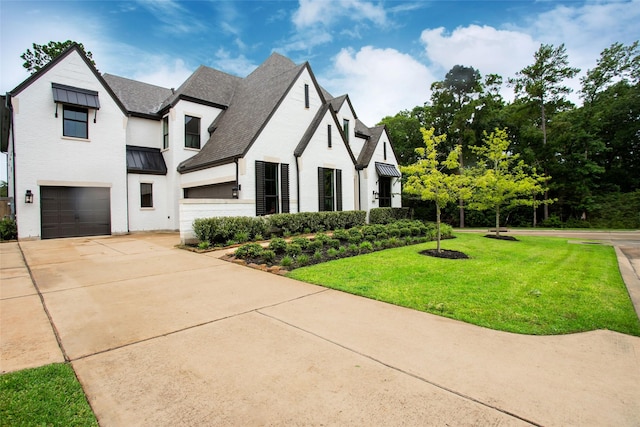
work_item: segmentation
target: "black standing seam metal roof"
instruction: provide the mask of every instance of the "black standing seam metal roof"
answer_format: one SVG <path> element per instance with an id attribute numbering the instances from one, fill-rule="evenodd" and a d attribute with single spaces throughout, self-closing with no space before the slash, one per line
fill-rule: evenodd
<path id="1" fill-rule="evenodd" d="M 379 162 L 375 162 L 375 167 L 379 177 L 401 177 L 400 173 L 395 166 L 395 165 L 384 163 Z"/>
<path id="2" fill-rule="evenodd" d="M 159 175 L 167 175 L 167 167 L 160 149 L 127 145 L 126 150 L 127 172 L 130 173 L 148 174 Z"/>
<path id="3" fill-rule="evenodd" d="M 99 109 L 100 105 L 97 91 L 74 87 L 56 83 L 52 83 L 53 98 L 55 103 L 60 103 L 70 105 Z"/>

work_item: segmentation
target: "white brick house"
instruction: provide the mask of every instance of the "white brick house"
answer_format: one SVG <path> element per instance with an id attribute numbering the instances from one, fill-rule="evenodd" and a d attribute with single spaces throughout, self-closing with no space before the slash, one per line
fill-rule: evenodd
<path id="1" fill-rule="evenodd" d="M 20 238 L 46 238 L 119 233 L 146 230 L 180 230 L 182 241 L 193 239 L 191 224 L 196 217 L 243 215 L 267 215 L 271 213 L 330 210 L 367 210 L 380 206 L 400 206 L 400 173 L 385 127 L 368 128 L 358 118 L 347 95 L 334 98 L 318 85 L 309 63 L 298 65 L 275 53 L 245 79 L 201 66 L 175 91 L 107 74 L 101 76 L 75 45 L 7 94 L 3 107 L 4 127 L 2 147 L 8 154 L 9 190 Z"/>

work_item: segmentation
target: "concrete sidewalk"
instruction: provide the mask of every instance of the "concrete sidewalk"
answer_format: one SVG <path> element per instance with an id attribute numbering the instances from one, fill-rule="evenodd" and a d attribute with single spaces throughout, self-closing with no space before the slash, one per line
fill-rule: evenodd
<path id="1" fill-rule="evenodd" d="M 220 261 L 214 254 L 202 255 L 175 249 L 177 234 L 141 235 L 20 242 L 37 288 L 32 285 L 17 243 L 2 245 L 1 370 L 23 369 L 30 346 L 15 356 L 14 351 L 25 340 L 51 347 L 35 365 L 70 359 L 102 426 L 155 425 L 550 425 L 638 426 L 640 420 L 640 338 L 608 331 L 549 337 L 525 336 L 499 332 L 322 288 Z M 39 314 L 21 315 L 26 300 L 40 304 Z M 59 348 L 47 312 L 53 322 L 60 344 Z"/>

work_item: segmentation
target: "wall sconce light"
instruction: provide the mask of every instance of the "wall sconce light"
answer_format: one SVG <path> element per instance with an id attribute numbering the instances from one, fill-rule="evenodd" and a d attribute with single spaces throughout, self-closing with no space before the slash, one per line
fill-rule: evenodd
<path id="1" fill-rule="evenodd" d="M 33 203 L 33 194 L 31 190 L 26 190 L 25 197 L 25 203 L 29 204 Z"/>
<path id="2" fill-rule="evenodd" d="M 375 191 L 373 191 L 373 195 L 374 199 L 379 199 L 379 193 Z"/>
<path id="3" fill-rule="evenodd" d="M 233 188 L 232 186 L 232 198 L 234 199 L 238 199 L 239 197 L 239 188 L 238 186 L 234 186 Z"/>

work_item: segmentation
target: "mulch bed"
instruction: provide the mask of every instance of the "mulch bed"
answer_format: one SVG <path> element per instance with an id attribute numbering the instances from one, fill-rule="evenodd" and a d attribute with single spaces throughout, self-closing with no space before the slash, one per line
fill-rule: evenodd
<path id="1" fill-rule="evenodd" d="M 516 238 L 511 236 L 500 235 L 496 236 L 495 234 L 488 234 L 483 237 L 496 239 L 500 240 L 513 241 L 520 241 Z"/>
<path id="2" fill-rule="evenodd" d="M 467 259 L 469 258 L 465 253 L 453 250 L 447 250 L 443 249 L 439 252 L 435 249 L 430 249 L 419 252 L 423 255 L 441 258 L 450 259 Z"/>

